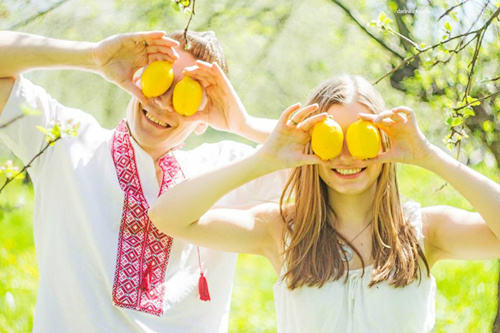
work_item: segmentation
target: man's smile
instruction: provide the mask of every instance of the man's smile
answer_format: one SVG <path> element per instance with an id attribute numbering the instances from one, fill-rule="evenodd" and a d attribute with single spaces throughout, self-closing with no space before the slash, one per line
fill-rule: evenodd
<path id="1" fill-rule="evenodd" d="M 152 115 L 152 114 L 147 111 L 143 109 L 142 110 L 146 118 L 155 124 L 164 128 L 170 128 L 171 126 L 171 125 L 163 121 L 158 119 Z"/>

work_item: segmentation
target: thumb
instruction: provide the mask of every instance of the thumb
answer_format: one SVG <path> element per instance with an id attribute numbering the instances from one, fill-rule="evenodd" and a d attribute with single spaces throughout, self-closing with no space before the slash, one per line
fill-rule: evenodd
<path id="1" fill-rule="evenodd" d="M 303 165 L 326 165 L 328 161 L 325 161 L 321 159 L 321 158 L 314 154 L 307 154 L 303 156 L 303 157 L 300 164 Z"/>
<path id="2" fill-rule="evenodd" d="M 379 164 L 393 162 L 394 160 L 394 154 L 390 151 L 386 151 L 388 152 L 383 152 L 377 155 L 376 157 L 366 160 L 362 161 L 367 165 Z"/>
<path id="3" fill-rule="evenodd" d="M 144 95 L 139 87 L 131 81 L 126 83 L 122 86 L 122 88 L 134 97 L 136 97 L 141 103 L 142 104 L 147 104 L 148 100 L 149 99 L 145 96 Z"/>

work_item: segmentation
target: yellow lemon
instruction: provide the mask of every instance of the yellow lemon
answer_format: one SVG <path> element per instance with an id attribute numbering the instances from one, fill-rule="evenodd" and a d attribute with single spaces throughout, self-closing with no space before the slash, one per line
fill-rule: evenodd
<path id="1" fill-rule="evenodd" d="M 378 154 L 381 148 L 381 142 L 380 133 L 377 127 L 372 124 L 370 121 L 358 120 L 349 126 L 346 133 L 346 142 L 350 153 L 354 158 L 362 160 L 366 159 L 373 158 Z"/>
<path id="2" fill-rule="evenodd" d="M 174 78 L 174 72 L 173 74 L 172 64 L 167 61 L 155 61 L 147 66 L 142 74 L 141 79 L 141 88 L 144 95 L 148 98 L 160 96 L 168 90 L 172 83 Z"/>
<path id="3" fill-rule="evenodd" d="M 343 145 L 343 131 L 339 124 L 329 117 L 314 126 L 311 137 L 311 147 L 314 153 L 322 159 L 327 160 L 337 157 L 341 153 Z"/>
<path id="4" fill-rule="evenodd" d="M 182 115 L 186 116 L 190 116 L 196 113 L 201 104 L 203 95 L 201 85 L 196 81 L 189 77 L 186 76 L 178 82 L 175 87 L 173 93 L 173 105 L 176 112 Z"/>

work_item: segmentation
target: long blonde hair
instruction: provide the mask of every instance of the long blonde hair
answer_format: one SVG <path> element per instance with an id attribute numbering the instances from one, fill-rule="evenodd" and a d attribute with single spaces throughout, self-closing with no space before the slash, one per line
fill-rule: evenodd
<path id="1" fill-rule="evenodd" d="M 334 228 L 335 214 L 329 205 L 328 188 L 320 177 L 318 165 L 307 165 L 296 168 L 288 180 L 280 202 L 281 214 L 286 225 L 283 239 L 285 246 L 284 255 L 285 279 L 289 288 L 294 289 L 303 285 L 320 287 L 327 282 L 339 279 L 349 274 L 341 257 L 346 255 L 340 248 L 339 239 L 348 244 L 364 262 L 358 250 Z M 406 286 L 421 276 L 419 260 L 423 262 L 429 276 L 429 267 L 412 225 L 404 218 L 396 177 L 396 165 L 392 163 L 384 163 L 377 181 L 373 215 L 374 214 L 372 238 L 373 242 L 372 251 L 373 265 L 370 286 L 385 280 L 396 288 Z M 341 75 L 325 81 L 314 91 L 307 105 L 318 103 L 319 107 L 315 114 L 326 111 L 334 104 L 346 104 L 357 102 L 366 106 L 374 113 L 379 113 L 385 109 L 384 101 L 381 96 L 367 80 L 359 76 Z M 383 151 L 389 149 L 390 142 L 382 132 Z M 311 153 L 311 149 L 308 145 L 307 150 Z"/>

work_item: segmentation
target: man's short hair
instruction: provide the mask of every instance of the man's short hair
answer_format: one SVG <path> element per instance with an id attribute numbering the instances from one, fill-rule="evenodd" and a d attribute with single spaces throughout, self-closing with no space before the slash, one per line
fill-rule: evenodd
<path id="1" fill-rule="evenodd" d="M 191 48 L 185 51 L 189 52 L 194 58 L 210 63 L 216 62 L 228 76 L 228 67 L 224 53 L 214 32 L 210 31 L 199 32 L 193 31 L 187 31 L 187 38 Z M 167 36 L 180 42 L 180 49 L 185 50 L 186 43 L 183 30 L 175 30 Z"/>

